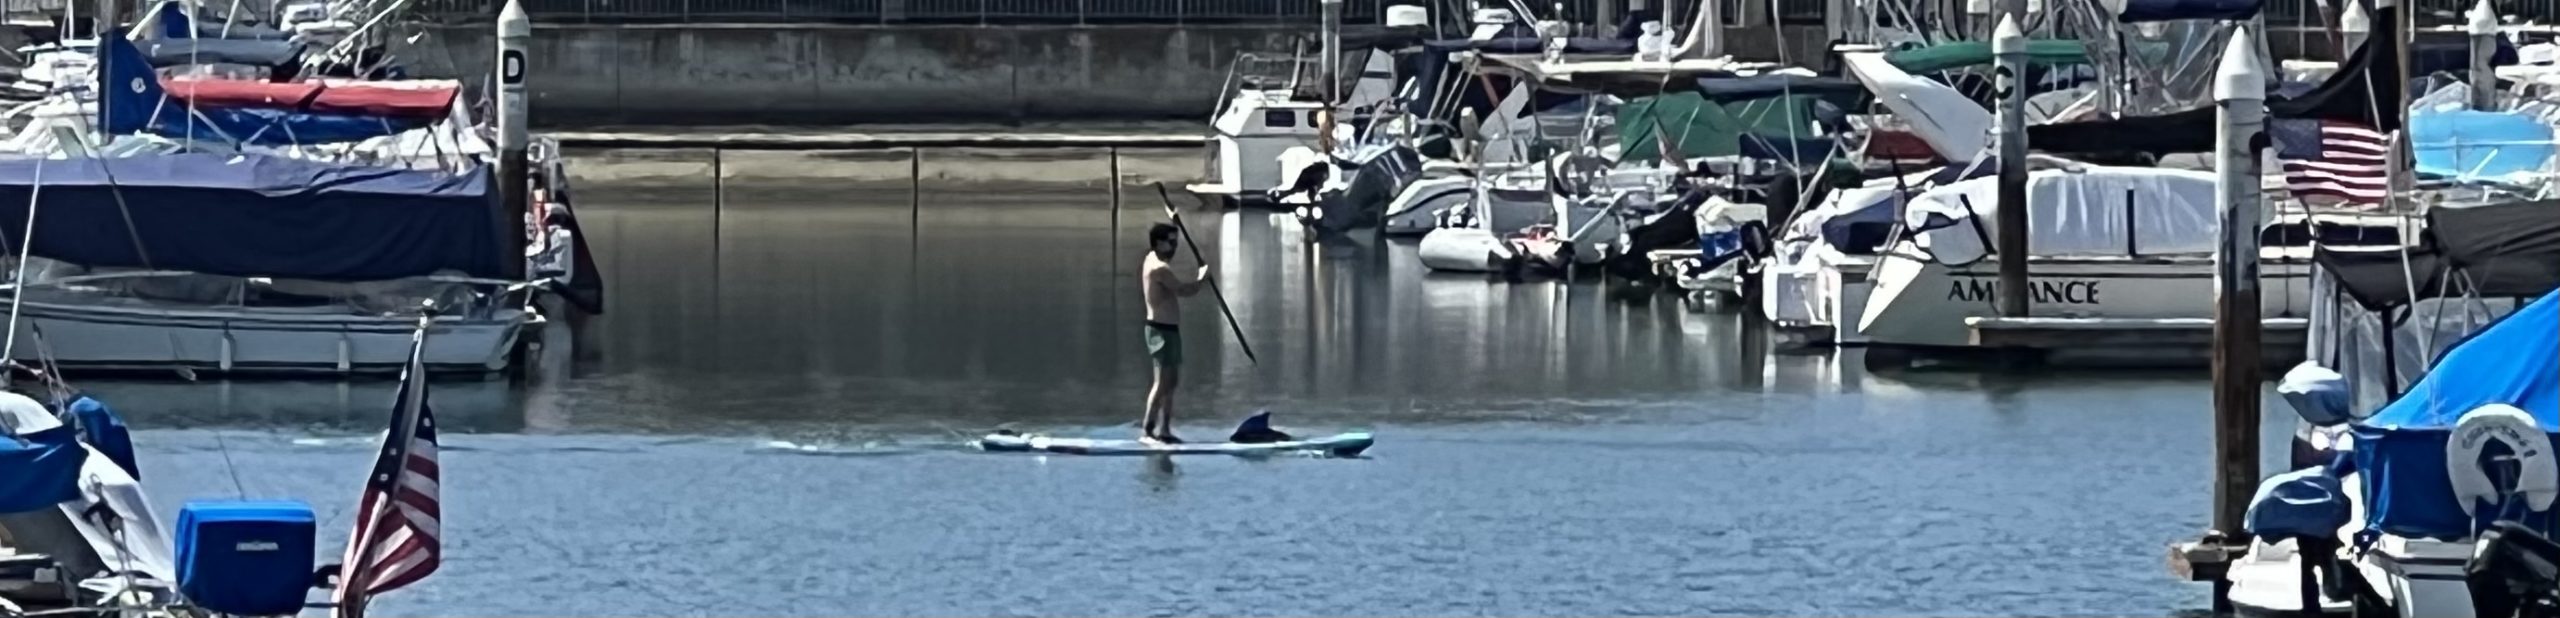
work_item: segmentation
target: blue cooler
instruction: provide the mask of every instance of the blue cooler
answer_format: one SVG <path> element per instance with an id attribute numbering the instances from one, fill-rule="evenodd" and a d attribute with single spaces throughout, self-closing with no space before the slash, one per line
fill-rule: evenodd
<path id="1" fill-rule="evenodd" d="M 186 503 L 179 514 L 176 534 L 178 590 L 197 606 L 227 614 L 257 616 L 298 614 L 305 607 L 315 568 L 316 521 L 312 507 L 297 501 L 219 501 Z"/>

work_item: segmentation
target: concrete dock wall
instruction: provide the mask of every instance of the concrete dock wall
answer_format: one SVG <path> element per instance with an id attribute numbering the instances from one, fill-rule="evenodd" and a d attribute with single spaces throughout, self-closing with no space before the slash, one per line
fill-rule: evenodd
<path id="1" fill-rule="evenodd" d="M 1288 51 L 1311 30 L 1287 26 L 1160 25 L 1105 26 L 729 25 L 537 25 L 528 80 L 537 126 L 827 124 L 1161 119 L 1206 121 L 1240 51 Z M 402 53 L 420 73 L 483 84 L 494 46 L 488 26 L 430 26 L 429 37 Z M 1828 39 L 1819 26 L 1729 28 L 1727 49 L 1746 59 L 1819 66 Z M 2320 38 L 2279 29 L 2271 43 L 2279 55 L 2327 57 Z"/>

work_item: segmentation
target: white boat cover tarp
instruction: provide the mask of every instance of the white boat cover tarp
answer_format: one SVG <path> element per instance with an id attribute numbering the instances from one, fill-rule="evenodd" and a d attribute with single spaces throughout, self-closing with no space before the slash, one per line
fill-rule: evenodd
<path id="1" fill-rule="evenodd" d="M 138 482 L 110 459 L 84 443 L 87 455 L 80 474 L 81 498 L 60 503 L 57 508 L 85 540 L 105 570 L 131 572 L 164 582 L 176 582 L 173 537 L 152 509 Z M 12 434 L 27 434 L 61 426 L 62 421 L 31 398 L 13 393 L 0 392 L 0 420 Z M 96 505 L 104 502 L 121 520 L 123 542 L 119 543 L 114 530 L 83 515 Z M 75 561 L 80 557 L 64 555 L 55 550 L 56 560 Z M 81 573 L 82 578 L 99 574 Z"/>
<path id="2" fill-rule="evenodd" d="M 2038 170 L 2029 175 L 2027 192 L 2030 208 L 2028 245 L 2033 256 L 2112 256 L 2210 253 L 2217 242 L 2218 211 L 2213 173 L 2138 167 L 2088 166 L 2070 169 Z M 1907 203 L 1903 222 L 1907 229 L 1919 230 L 1912 239 L 1943 263 L 1962 266 L 1987 257 L 1997 233 L 1997 176 L 1960 181 L 1928 191 Z"/>
<path id="3" fill-rule="evenodd" d="M 1986 153 L 1995 119 L 1991 113 L 1956 89 L 1939 82 L 1918 78 L 1890 64 L 1880 52 L 1849 52 L 1842 55 L 1845 66 L 1863 84 L 1897 117 L 1907 123 L 1909 129 L 1947 161 L 1970 161 Z"/>

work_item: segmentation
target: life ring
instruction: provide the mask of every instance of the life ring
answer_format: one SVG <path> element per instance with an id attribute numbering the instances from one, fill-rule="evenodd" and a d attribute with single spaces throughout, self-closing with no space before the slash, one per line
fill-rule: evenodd
<path id="1" fill-rule="evenodd" d="M 2530 509 L 2537 512 L 2547 510 L 2560 494 L 2560 463 L 2556 463 L 2549 438 L 2531 415 L 2511 405 L 2490 403 L 2465 413 L 2456 424 L 2448 439 L 2446 450 L 2446 468 L 2456 499 L 2466 514 L 2478 516 L 2477 503 L 2503 504 L 2508 493 L 2501 490 L 2481 461 L 2486 445 L 2493 440 L 2504 444 L 2518 464 L 2520 472 L 2511 492 L 2524 495 Z"/>

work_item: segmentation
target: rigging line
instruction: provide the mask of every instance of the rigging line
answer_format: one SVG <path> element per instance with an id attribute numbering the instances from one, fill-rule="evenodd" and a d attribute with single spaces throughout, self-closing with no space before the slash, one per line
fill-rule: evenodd
<path id="1" fill-rule="evenodd" d="M 27 291 L 27 277 L 29 250 L 32 245 L 31 241 L 40 202 L 42 173 L 45 162 L 50 158 L 40 158 L 36 161 L 28 206 L 27 219 L 17 259 L 16 271 L 12 281 L 7 334 L 5 343 L 0 343 L 0 359 L 14 358 L 14 347 L 21 314 L 23 299 Z"/>
<path id="2" fill-rule="evenodd" d="M 121 191 L 120 185 L 115 179 L 109 163 L 110 157 L 99 156 L 98 160 L 104 179 L 117 206 L 128 235 L 134 246 L 137 256 L 146 270 L 157 270 L 139 233 L 127 201 Z"/>
<path id="3" fill-rule="evenodd" d="M 109 162 L 111 158 L 104 151 L 113 139 L 106 126 L 89 126 L 89 115 L 78 116 L 78 121 L 98 136 L 98 145 L 91 153 L 98 161 L 103 177 L 117 206 L 129 237 L 133 243 L 137 256 L 147 270 L 158 270 L 153 264 L 147 249 L 142 241 L 119 183 L 115 179 Z M 111 54 L 101 54 L 97 59 L 96 72 L 102 76 L 110 74 L 108 69 L 113 63 Z M 101 80 L 97 97 L 102 113 L 110 109 L 107 98 L 111 89 Z M 196 117 L 190 112 L 188 119 L 191 127 Z M 167 102 L 164 96 L 158 105 L 164 108 Z M 151 78 L 157 80 L 157 72 L 150 72 Z M 155 107 L 154 115 L 157 115 L 159 107 Z M 103 39 L 100 47 L 104 51 Z M 219 134 L 220 128 L 213 128 Z"/>
<path id="4" fill-rule="evenodd" d="M 245 488 L 227 445 L 227 441 L 223 437 L 223 432 L 218 429 L 212 433 L 217 444 L 217 449 L 223 459 L 226 471 L 235 489 L 235 498 L 246 499 Z"/>

